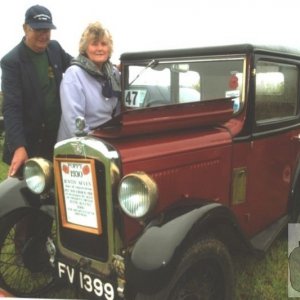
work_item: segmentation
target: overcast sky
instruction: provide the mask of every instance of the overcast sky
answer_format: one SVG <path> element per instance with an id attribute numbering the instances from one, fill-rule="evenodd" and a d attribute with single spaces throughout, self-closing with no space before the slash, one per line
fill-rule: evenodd
<path id="1" fill-rule="evenodd" d="M 58 30 L 52 30 L 52 38 L 58 40 L 65 49 L 74 56 L 78 54 L 78 44 L 81 33 L 90 22 L 99 21 L 111 31 L 114 41 L 114 54 L 111 60 L 117 64 L 121 53 L 131 51 L 154 49 L 179 48 L 248 42 L 286 45 L 300 48 L 300 14 L 297 0 L 181 0 L 90 0 L 80 1 L 54 0 L 0 0 L 0 33 L 1 39 L 0 58 L 21 40 L 23 33 L 22 26 L 26 9 L 31 6 L 37 4 L 43 5 L 51 10 L 53 17 L 53 21 Z"/>

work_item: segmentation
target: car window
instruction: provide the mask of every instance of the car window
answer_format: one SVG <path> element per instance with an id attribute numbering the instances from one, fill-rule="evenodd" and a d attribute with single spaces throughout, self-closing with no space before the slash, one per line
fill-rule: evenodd
<path id="1" fill-rule="evenodd" d="M 297 67 L 293 65 L 264 61 L 259 61 L 256 68 L 256 81 L 255 114 L 257 123 L 262 123 L 295 116 L 297 113 L 298 73 Z"/>
<path id="2" fill-rule="evenodd" d="M 146 63 L 127 66 L 127 79 L 125 83 L 125 89 L 124 100 L 125 106 L 132 108 L 142 108 L 154 106 L 185 103 L 198 101 L 219 99 L 226 97 L 231 97 L 234 102 L 234 107 L 236 111 L 240 110 L 244 101 L 244 90 L 245 70 L 244 57 L 224 58 L 207 57 L 204 59 L 199 59 L 195 61 L 180 61 L 176 62 L 158 61 L 149 68 Z"/>

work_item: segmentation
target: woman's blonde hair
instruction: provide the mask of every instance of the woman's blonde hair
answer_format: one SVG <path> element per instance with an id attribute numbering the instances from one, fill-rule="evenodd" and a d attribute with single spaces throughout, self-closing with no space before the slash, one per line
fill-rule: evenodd
<path id="1" fill-rule="evenodd" d="M 101 41 L 106 38 L 108 44 L 109 50 L 109 56 L 111 56 L 113 51 L 113 40 L 111 35 L 109 31 L 105 28 L 104 28 L 100 22 L 95 22 L 89 24 L 82 34 L 79 45 L 79 53 L 85 56 L 87 48 L 90 42 L 95 41 Z"/>

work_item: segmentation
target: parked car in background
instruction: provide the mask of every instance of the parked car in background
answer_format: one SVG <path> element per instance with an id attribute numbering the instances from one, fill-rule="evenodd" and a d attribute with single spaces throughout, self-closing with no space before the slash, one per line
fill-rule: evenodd
<path id="1" fill-rule="evenodd" d="M 19 183 L 20 193 L 16 188 L 0 186 L 1 230 L 7 229 L 0 239 L 0 280 L 4 288 L 18 293 L 21 278 L 18 272 L 27 269 L 27 277 L 35 272 L 37 257 L 44 268 L 47 280 L 37 282 L 30 292 L 23 289 L 20 295 L 35 293 L 49 286 L 54 269 L 59 281 L 76 286 L 83 297 L 105 299 L 161 299 L 166 300 L 193 299 L 200 295 L 205 299 L 234 299 L 234 282 L 232 256 L 237 252 L 264 253 L 287 224 L 299 221 L 300 205 L 300 146 L 299 87 L 300 51 L 278 47 L 242 44 L 240 45 L 128 53 L 122 54 L 122 113 L 88 134 L 84 133 L 84 119 L 77 118 L 77 136 L 56 144 L 53 164 L 39 158 L 30 159 L 25 166 L 24 180 Z M 35 243 L 27 243 L 23 252 L 14 251 L 14 240 L 8 233 L 21 221 L 17 218 L 39 213 L 36 205 L 27 202 L 31 194 L 48 200 L 51 194 L 55 199 L 55 224 L 33 239 Z M 12 254 L 25 262 L 4 268 L 1 259 L 5 257 L 3 247 L 9 244 Z M 20 281 L 10 280 L 12 272 Z M 12 217 L 11 209 L 20 212 Z M 16 200 L 12 208 L 12 194 Z M 35 259 L 29 259 L 29 253 L 34 255 Z M 42 259 L 47 252 L 47 260 Z M 43 274 L 41 266 L 37 270 Z"/>

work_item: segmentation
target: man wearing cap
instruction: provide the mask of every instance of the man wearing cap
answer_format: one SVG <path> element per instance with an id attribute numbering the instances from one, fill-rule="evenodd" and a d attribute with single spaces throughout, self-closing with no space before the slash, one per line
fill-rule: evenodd
<path id="1" fill-rule="evenodd" d="M 53 149 L 56 139 L 61 114 L 59 94 L 59 87 L 63 74 L 69 65 L 72 57 L 66 53 L 57 41 L 50 40 L 51 30 L 56 28 L 52 21 L 52 16 L 49 10 L 45 7 L 36 5 L 29 8 L 26 12 L 23 28 L 25 35 L 21 42 L 1 59 L 3 103 L 3 111 L 5 131 L 5 138 L 3 156 L 3 161 L 10 165 L 8 175 L 11 176 L 15 175 L 22 165 L 29 157 L 36 156 L 41 156 L 45 158 L 52 159 Z"/>

